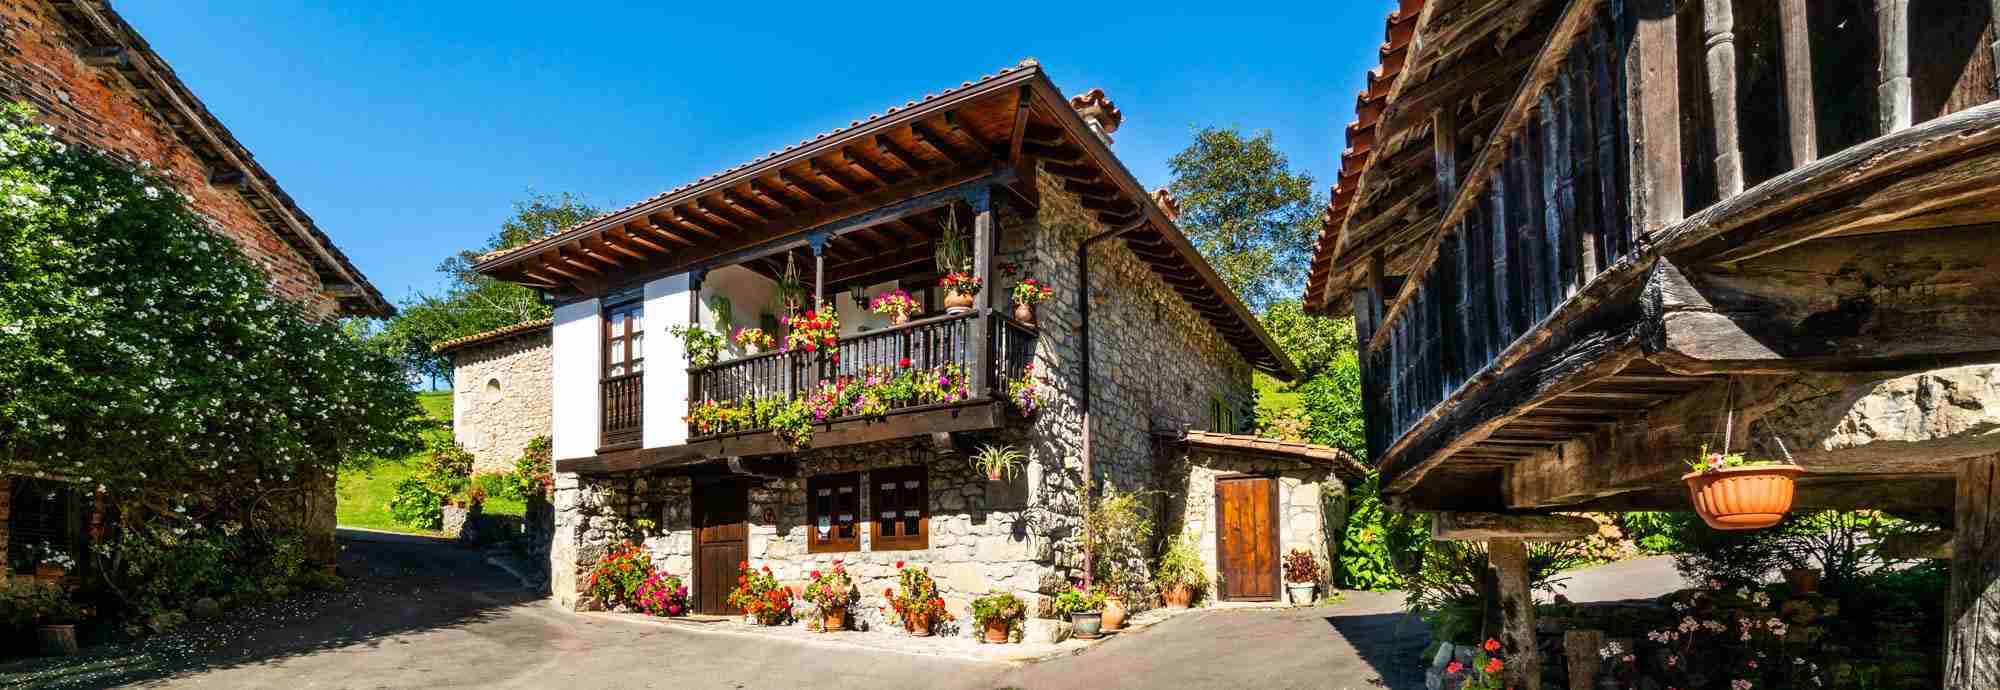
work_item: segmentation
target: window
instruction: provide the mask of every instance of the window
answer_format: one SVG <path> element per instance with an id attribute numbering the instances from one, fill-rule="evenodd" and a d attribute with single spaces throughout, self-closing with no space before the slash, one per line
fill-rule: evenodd
<path id="1" fill-rule="evenodd" d="M 643 372 L 643 303 L 638 300 L 610 306 L 605 309 L 605 324 L 604 379 L 610 379 Z"/>
<path id="2" fill-rule="evenodd" d="M 859 550 L 859 531 L 857 527 L 860 510 L 860 475 L 855 473 L 816 476 L 807 478 L 808 552 L 839 552 Z"/>
<path id="3" fill-rule="evenodd" d="M 1210 414 L 1211 430 L 1218 433 L 1234 433 L 1234 411 L 1220 396 L 1212 396 L 1210 402 Z"/>
<path id="4" fill-rule="evenodd" d="M 926 468 L 922 466 L 873 471 L 870 475 L 873 489 L 871 501 L 875 514 L 872 551 L 928 549 L 928 498 Z"/>

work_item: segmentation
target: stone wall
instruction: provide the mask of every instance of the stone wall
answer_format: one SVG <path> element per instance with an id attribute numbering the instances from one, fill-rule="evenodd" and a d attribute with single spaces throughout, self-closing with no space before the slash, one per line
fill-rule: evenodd
<path id="1" fill-rule="evenodd" d="M 1346 486 L 1328 467 L 1304 464 L 1290 460 L 1201 451 L 1176 453 L 1171 461 L 1169 475 L 1174 483 L 1171 490 L 1184 497 L 1184 502 L 1170 507 L 1163 534 L 1178 534 L 1195 542 L 1205 561 L 1211 584 L 1218 576 L 1217 538 L 1218 528 L 1215 501 L 1216 478 L 1235 474 L 1273 474 L 1278 478 L 1278 536 L 1280 557 L 1294 549 L 1306 549 L 1323 561 L 1321 591 L 1331 591 L 1331 564 L 1338 561 L 1338 539 L 1328 540 L 1327 535 L 1344 533 Z"/>
<path id="2" fill-rule="evenodd" d="M 474 456 L 474 474 L 510 472 L 530 440 L 552 434 L 552 351 L 549 331 L 544 329 L 454 351 L 453 427 L 455 440 Z"/>
<path id="3" fill-rule="evenodd" d="M 49 0 L 21 0 L 0 4 L 0 102 L 26 101 L 42 112 L 42 121 L 54 127 L 61 138 L 150 163 L 192 198 L 194 209 L 210 219 L 218 231 L 236 241 L 250 261 L 264 271 L 276 293 L 305 307 L 309 314 L 330 318 L 338 311 L 337 301 L 325 292 L 314 267 L 266 223 L 235 184 L 210 184 L 208 165 L 115 69 L 89 66 L 79 56 L 79 47 Z"/>

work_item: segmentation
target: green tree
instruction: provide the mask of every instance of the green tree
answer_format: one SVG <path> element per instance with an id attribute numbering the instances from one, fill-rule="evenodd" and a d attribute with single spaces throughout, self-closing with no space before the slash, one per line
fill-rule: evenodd
<path id="1" fill-rule="evenodd" d="M 1322 224 L 1321 213 L 1324 203 L 1309 172 L 1291 172 L 1287 158 L 1274 147 L 1269 130 L 1248 138 L 1234 128 L 1205 127 L 1195 130 L 1193 143 L 1168 160 L 1175 179 L 1168 185 L 1180 207 L 1179 224 L 1221 277 L 1253 310 L 1259 311 L 1279 300 L 1302 292 L 1314 246 Z"/>
<path id="2" fill-rule="evenodd" d="M 438 342 L 550 316 L 552 311 L 531 288 L 492 279 L 473 270 L 483 255 L 525 244 L 596 217 L 601 211 L 570 194 L 550 195 L 534 193 L 515 203 L 515 213 L 480 247 L 462 251 L 443 260 L 436 269 L 447 277 L 446 286 L 437 293 L 417 292 L 403 302 L 399 315 L 388 323 L 382 335 L 387 347 L 399 353 L 410 370 L 420 376 L 449 381 L 452 373 L 449 361 L 430 350 Z"/>

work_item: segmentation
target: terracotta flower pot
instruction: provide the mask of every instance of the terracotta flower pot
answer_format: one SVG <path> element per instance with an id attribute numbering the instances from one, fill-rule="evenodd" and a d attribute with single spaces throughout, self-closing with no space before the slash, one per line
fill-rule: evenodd
<path id="1" fill-rule="evenodd" d="M 1006 643 L 1010 641 L 1010 622 L 1004 618 L 983 621 L 983 632 L 985 641 L 993 643 Z"/>
<path id="2" fill-rule="evenodd" d="M 987 479 L 991 482 L 997 482 L 1002 481 L 1003 477 L 1003 468 L 1002 468 L 996 466 L 987 468 Z"/>
<path id="3" fill-rule="evenodd" d="M 1030 326 L 1036 326 L 1035 310 L 1032 304 L 1024 303 L 1016 303 L 1014 307 L 1013 318 L 1020 323 Z"/>
<path id="4" fill-rule="evenodd" d="M 1185 609 L 1190 607 L 1194 597 L 1194 592 L 1192 587 L 1186 584 L 1178 584 L 1162 589 L 1162 597 L 1166 607 L 1172 609 Z"/>
<path id="5" fill-rule="evenodd" d="M 45 656 L 74 656 L 80 652 L 73 625 L 63 624 L 61 625 L 42 625 L 37 628 L 37 638 L 41 654 Z"/>
<path id="6" fill-rule="evenodd" d="M 845 608 L 835 608 L 822 611 L 822 632 L 831 632 L 845 630 L 847 626 L 848 612 Z"/>
<path id="7" fill-rule="evenodd" d="M 958 314 L 970 310 L 975 304 L 975 295 L 948 291 L 943 300 L 943 305 L 948 314 Z"/>
<path id="8" fill-rule="evenodd" d="M 1106 596 L 1102 614 L 1102 631 L 1117 631 L 1122 629 L 1128 612 L 1121 595 L 1112 594 Z"/>
<path id="9" fill-rule="evenodd" d="M 1806 471 L 1795 465 L 1774 464 L 1736 467 L 1707 472 L 1691 472 L 1682 477 L 1688 485 L 1696 511 L 1710 527 L 1720 530 L 1746 530 L 1767 528 L 1779 522 L 1793 504 L 1795 479 Z"/>
<path id="10" fill-rule="evenodd" d="M 931 616 L 926 613 L 917 613 L 913 612 L 905 616 L 906 629 L 914 636 L 926 637 L 932 635 L 931 624 Z"/>
<path id="11" fill-rule="evenodd" d="M 1801 596 L 1816 593 L 1821 574 L 1817 571 L 1809 568 L 1795 568 L 1783 571 L 1783 575 L 1791 592 L 1795 595 Z"/>
<path id="12" fill-rule="evenodd" d="M 909 315 L 903 312 L 891 312 L 891 325 L 898 326 L 906 324 L 909 320 Z"/>

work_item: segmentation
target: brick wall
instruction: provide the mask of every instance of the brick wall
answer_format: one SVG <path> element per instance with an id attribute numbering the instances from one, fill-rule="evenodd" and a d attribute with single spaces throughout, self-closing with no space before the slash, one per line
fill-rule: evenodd
<path id="1" fill-rule="evenodd" d="M 323 286 L 312 265 L 265 222 L 236 185 L 210 185 L 207 164 L 139 94 L 138 89 L 115 68 L 88 66 L 80 56 L 77 36 L 68 29 L 49 0 L 11 0 L 0 4 L 0 101 L 26 101 L 38 109 L 63 139 L 149 162 L 175 180 L 179 189 L 193 198 L 196 210 L 211 219 L 219 231 L 233 239 L 265 274 L 278 294 L 304 306 L 314 316 L 329 317 L 336 313 L 338 301 L 323 292 Z"/>

